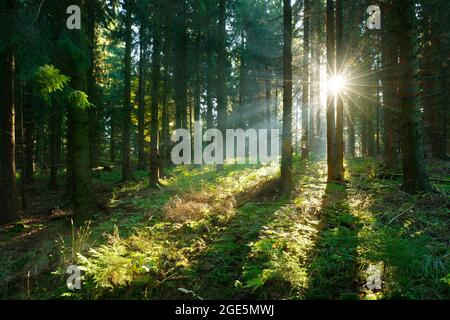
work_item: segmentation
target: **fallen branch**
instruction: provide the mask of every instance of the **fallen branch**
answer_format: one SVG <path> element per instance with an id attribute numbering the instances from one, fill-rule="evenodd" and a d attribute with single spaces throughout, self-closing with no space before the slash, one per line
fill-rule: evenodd
<path id="1" fill-rule="evenodd" d="M 411 211 L 415 206 L 415 204 L 413 205 L 406 210 L 397 215 L 392 219 L 390 221 L 388 224 L 389 225 L 395 220 L 401 216 Z"/>

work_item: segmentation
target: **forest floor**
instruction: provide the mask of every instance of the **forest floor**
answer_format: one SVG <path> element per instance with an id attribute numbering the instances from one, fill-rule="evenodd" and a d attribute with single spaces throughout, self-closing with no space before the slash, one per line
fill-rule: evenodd
<path id="1" fill-rule="evenodd" d="M 137 171 L 134 181 L 121 185 L 119 171 L 108 172 L 100 170 L 94 171 L 95 197 L 104 205 L 89 223 L 80 228 L 71 226 L 70 212 L 63 210 L 66 205 L 63 192 L 49 193 L 46 189 L 46 176 L 38 174 L 35 185 L 28 187 L 28 204 L 31 210 L 20 222 L 0 229 L 0 298 L 46 299 L 51 298 L 76 299 L 384 299 L 450 299 L 449 213 L 450 185 L 444 182 L 435 182 L 436 194 L 411 196 L 399 190 L 400 181 L 395 177 L 381 176 L 381 164 L 373 160 L 356 159 L 347 163 L 348 184 L 326 183 L 326 164 L 322 162 L 307 162 L 296 159 L 294 169 L 296 189 L 291 199 L 279 196 L 279 168 L 275 166 L 228 166 L 219 174 L 212 167 L 198 168 L 179 167 L 172 169 L 162 183 L 161 191 L 147 188 L 147 173 Z M 74 263 L 83 269 L 83 282 L 81 291 L 70 292 L 66 286 L 66 268 Z M 438 163 L 429 167 L 430 174 L 444 181 L 450 179 L 450 164 Z"/>

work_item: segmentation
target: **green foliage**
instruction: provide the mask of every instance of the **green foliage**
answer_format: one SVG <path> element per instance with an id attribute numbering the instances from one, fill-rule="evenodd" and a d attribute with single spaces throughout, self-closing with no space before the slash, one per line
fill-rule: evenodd
<path id="1" fill-rule="evenodd" d="M 57 91 L 62 91 L 71 79 L 63 74 L 62 74 L 60 70 L 52 65 L 39 66 L 35 73 L 35 81 L 38 87 L 39 93 L 40 91 L 42 95 L 47 96 Z"/>
<path id="2" fill-rule="evenodd" d="M 88 99 L 88 95 L 84 92 L 83 91 L 73 90 L 68 96 L 68 102 L 69 100 L 71 106 L 75 108 L 84 109 L 88 108 L 92 106 Z"/>
<path id="3" fill-rule="evenodd" d="M 299 191 L 293 199 L 277 198 L 277 166 L 245 168 L 227 165 L 220 175 L 211 167 L 198 168 L 184 167 L 172 168 L 160 191 L 148 188 L 148 173 L 138 172 L 135 181 L 120 185 L 120 172 L 99 172 L 94 183 L 113 187 L 109 195 L 110 215 L 100 213 L 94 216 L 91 224 L 61 232 L 60 240 L 33 248 L 20 259 L 15 259 L 7 252 L 0 259 L 1 266 L 0 289 L 10 294 L 6 289 L 13 281 L 19 281 L 18 297 L 60 297 L 66 299 L 130 298 L 135 299 L 183 298 L 332 299 L 445 299 L 449 297 L 449 250 L 447 244 L 446 199 L 439 196 L 412 196 L 399 192 L 395 184 L 384 184 L 363 166 L 378 167 L 376 163 L 367 160 L 348 163 L 349 171 L 356 174 L 347 185 L 325 184 L 326 175 L 324 163 L 308 163 L 295 160 L 294 167 Z M 180 205 L 195 202 L 208 207 L 208 213 L 179 223 L 166 218 L 165 207 L 177 196 L 181 201 Z M 74 263 L 83 267 L 83 283 L 81 292 L 67 292 L 65 285 L 65 267 Z M 382 290 L 370 290 L 367 286 L 367 268 L 376 265 L 381 269 Z M 34 230 L 39 226 L 23 223 L 2 237 L 11 237 Z M 28 270 L 37 284 L 26 289 Z M 38 271 L 33 275 L 35 264 Z"/>

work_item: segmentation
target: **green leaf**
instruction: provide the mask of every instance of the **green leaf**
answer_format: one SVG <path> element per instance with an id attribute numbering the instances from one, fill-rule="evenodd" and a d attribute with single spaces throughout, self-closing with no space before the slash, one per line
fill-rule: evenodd
<path id="1" fill-rule="evenodd" d="M 85 109 L 92 106 L 88 99 L 88 95 L 85 92 L 77 90 L 75 90 L 70 93 L 68 97 L 69 103 L 76 108 Z"/>
<path id="2" fill-rule="evenodd" d="M 60 72 L 60 70 L 52 65 L 45 65 L 39 67 L 35 73 L 35 81 L 38 87 L 39 92 L 45 97 L 49 96 L 48 95 L 57 91 L 62 91 L 67 84 L 70 80 L 70 78 Z"/>

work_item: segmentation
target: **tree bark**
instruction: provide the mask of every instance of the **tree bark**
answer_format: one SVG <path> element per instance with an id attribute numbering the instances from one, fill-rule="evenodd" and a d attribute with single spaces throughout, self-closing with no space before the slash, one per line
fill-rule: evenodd
<path id="1" fill-rule="evenodd" d="M 2 86 L 0 93 L 0 104 L 2 105 L 0 115 L 0 178 L 0 202 L 2 205 L 0 212 L 0 224 L 11 222 L 18 219 L 18 198 L 16 182 L 15 143 L 15 124 L 14 120 L 15 110 L 15 60 L 14 47 L 12 43 L 12 39 L 8 39 L 8 42 L 0 55 L 1 59 L 0 73 Z M 14 0 L 7 0 L 4 5 L 3 12 L 11 15 L 15 13 L 17 2 Z M 8 37 L 12 35 L 13 30 L 9 30 Z M 8 29 L 9 26 L 3 26 Z"/>
<path id="2" fill-rule="evenodd" d="M 175 114 L 176 129 L 187 129 L 187 94 L 186 90 L 187 66 L 187 51 L 189 39 L 188 37 L 186 23 L 186 13 L 185 2 L 177 2 L 176 7 L 177 14 L 174 25 L 175 31 L 175 45 L 174 78 L 175 100 L 175 105 L 176 107 Z"/>
<path id="3" fill-rule="evenodd" d="M 146 107 L 145 102 L 145 90 L 146 84 L 145 73 L 146 59 L 145 55 L 146 47 L 146 41 L 145 34 L 146 28 L 144 23 L 142 21 L 140 28 L 140 49 L 139 53 L 140 57 L 139 62 L 139 66 L 138 103 L 138 170 L 146 170 L 145 138 L 145 111 Z"/>
<path id="4" fill-rule="evenodd" d="M 395 42 L 394 32 L 396 32 L 394 8 L 391 1 L 388 1 L 382 8 L 383 13 L 382 18 L 383 31 L 382 36 L 383 41 L 382 52 L 383 67 L 382 74 L 383 107 L 384 111 L 384 141 L 385 163 L 387 168 L 391 170 L 395 168 L 397 163 L 395 139 L 396 129 L 397 106 L 398 102 L 397 96 L 398 84 L 396 80 L 396 76 L 398 71 L 398 43 Z"/>
<path id="5" fill-rule="evenodd" d="M 217 65 L 217 101 L 218 123 L 218 129 L 223 135 L 224 139 L 223 140 L 225 146 L 226 144 L 225 136 L 227 124 L 227 101 L 226 92 L 225 73 L 226 51 L 225 43 L 226 39 L 226 0 L 219 0 L 219 21 L 218 28 Z M 223 164 L 217 164 L 217 170 L 219 171 L 223 170 Z M 225 160 L 225 148 L 223 148 L 224 152 L 223 157 Z"/>
<path id="6" fill-rule="evenodd" d="M 59 99 L 53 97 L 51 106 L 50 127 L 50 173 L 49 186 L 48 184 L 49 189 L 53 191 L 58 189 L 58 178 L 57 180 L 58 172 L 58 149 L 59 145 L 58 140 L 59 136 L 58 129 L 59 131 L 58 124 L 60 119 L 58 119 L 60 114 L 57 110 L 62 107 L 59 103 Z"/>
<path id="7" fill-rule="evenodd" d="M 284 72 L 283 111 L 283 121 L 282 144 L 281 178 L 281 189 L 283 194 L 288 195 L 292 192 L 293 188 L 292 172 L 293 160 L 292 131 L 292 31 L 292 13 L 291 0 L 283 0 L 283 9 L 284 31 L 283 35 L 284 39 L 283 57 L 284 63 Z"/>
<path id="8" fill-rule="evenodd" d="M 336 141 L 335 102 L 335 95 L 328 93 L 327 104 L 327 153 L 328 175 L 328 181 L 334 181 L 339 180 L 339 173 L 337 165 L 337 156 L 336 154 L 337 150 Z M 335 47 L 334 6 L 334 0 L 327 0 L 327 53 L 328 75 L 329 78 L 333 77 L 336 73 Z"/>
<path id="9" fill-rule="evenodd" d="M 336 180 L 340 181 L 344 181 L 344 109 L 344 99 L 343 101 L 344 93 L 342 92 L 338 92 L 336 98 L 336 160 L 337 165 L 336 170 Z M 344 42 L 344 0 L 336 0 L 336 70 L 336 74 L 343 77 L 344 62 L 345 55 Z"/>
<path id="10" fill-rule="evenodd" d="M 400 0 L 396 3 L 399 7 L 397 18 L 399 22 L 399 26 L 402 33 L 398 36 L 397 40 L 400 46 L 400 104 L 402 115 L 402 143 L 403 165 L 403 172 L 404 176 L 403 189 L 408 192 L 413 193 L 430 191 L 431 187 L 425 167 L 422 146 L 420 127 L 420 110 L 417 102 L 418 88 L 418 84 L 416 78 L 417 74 L 416 39 L 415 33 L 416 29 L 415 12 L 415 4 L 413 0 Z"/>
<path id="11" fill-rule="evenodd" d="M 117 127 L 116 120 L 116 116 L 114 111 L 113 111 L 110 116 L 110 132 L 109 151 L 109 155 L 111 164 L 115 164 L 116 160 L 116 130 L 117 132 L 116 125 Z"/>
<path id="12" fill-rule="evenodd" d="M 446 117 L 446 109 L 448 106 L 444 104 L 444 99 L 442 99 L 445 89 L 443 79 L 449 76 L 448 75 L 441 77 L 441 70 L 445 70 L 443 61 L 446 59 L 442 42 L 445 37 L 444 25 L 447 21 L 443 20 L 443 14 L 439 12 L 441 11 L 440 0 L 428 0 L 422 2 L 423 11 L 425 48 L 424 55 L 426 74 L 424 74 L 425 78 L 422 83 L 423 89 L 425 96 L 423 99 L 425 119 L 428 120 L 425 129 L 425 134 L 426 144 L 429 144 L 431 148 L 431 156 L 436 159 L 443 160 L 447 160 L 446 147 L 447 142 Z"/>
<path id="13" fill-rule="evenodd" d="M 25 87 L 24 98 L 24 104 L 23 108 L 24 116 L 23 118 L 24 122 L 24 171 L 23 180 L 25 184 L 32 184 L 34 181 L 34 141 L 35 121 L 33 104 L 32 99 L 33 101 L 31 86 L 28 82 Z"/>
<path id="14" fill-rule="evenodd" d="M 302 138 L 301 145 L 302 159 L 309 159 L 309 110 L 309 80 L 309 64 L 310 42 L 310 0 L 304 0 L 304 35 L 303 39 L 304 43 L 303 64 L 303 91 L 302 98 Z"/>
<path id="15" fill-rule="evenodd" d="M 162 166 L 162 171 L 169 166 L 170 158 L 170 144 L 169 121 L 170 117 L 169 106 L 170 88 L 169 61 L 169 51 L 168 40 L 166 37 L 165 41 L 163 58 L 164 56 L 164 84 L 162 102 L 163 106 L 162 111 L 162 131 L 161 144 Z M 167 32 L 167 28 L 165 32 Z"/>
<path id="16" fill-rule="evenodd" d="M 201 38 L 202 34 L 200 16 L 200 4 L 201 4 L 200 0 L 196 0 L 195 3 L 196 16 L 195 21 L 196 36 L 195 39 L 195 62 L 194 60 L 195 68 L 195 83 L 193 92 L 194 96 L 194 121 L 200 121 L 201 116 L 200 112 L 201 98 L 201 67 L 200 69 L 201 63 Z"/>
<path id="17" fill-rule="evenodd" d="M 87 74 L 87 93 L 91 106 L 89 109 L 89 133 L 90 155 L 90 162 L 91 168 L 97 168 L 99 164 L 100 142 L 100 134 L 101 128 L 100 121 L 102 113 L 101 108 L 96 80 L 97 65 L 97 41 L 96 30 L 97 18 L 96 5 L 95 1 L 87 1 L 87 35 L 88 39 L 87 44 L 90 57 L 90 63 Z"/>
<path id="18" fill-rule="evenodd" d="M 241 33 L 240 55 L 239 80 L 239 112 L 238 110 L 239 117 L 238 121 L 239 125 L 239 128 L 245 128 L 247 120 L 246 114 L 247 80 L 246 52 L 245 43 L 245 33 L 243 30 Z"/>
<path id="19" fill-rule="evenodd" d="M 159 114 L 160 68 L 161 43 L 160 34 L 160 13 L 161 9 L 156 8 L 154 16 L 153 31 L 153 48 L 152 71 L 152 92 L 151 115 L 151 144 L 150 167 L 150 186 L 157 186 L 159 183 L 159 152 L 158 150 Z"/>
<path id="20" fill-rule="evenodd" d="M 125 49 L 124 68 L 125 80 L 124 101 L 123 120 L 122 153 L 122 181 L 128 181 L 132 179 L 132 173 L 130 159 L 131 128 L 131 111 L 132 113 L 131 104 L 131 66 L 132 60 L 131 56 L 132 50 L 132 0 L 125 0 L 125 8 L 126 12 L 125 25 Z"/>

